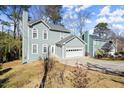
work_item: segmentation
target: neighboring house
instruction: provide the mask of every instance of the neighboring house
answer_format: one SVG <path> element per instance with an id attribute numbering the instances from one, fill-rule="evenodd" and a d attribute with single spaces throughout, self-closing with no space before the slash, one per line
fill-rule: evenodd
<path id="1" fill-rule="evenodd" d="M 124 51 L 124 37 L 117 37 L 116 41 L 117 51 L 120 52 L 120 51 Z"/>
<path id="2" fill-rule="evenodd" d="M 50 24 L 42 20 L 32 21 L 34 22 L 28 22 L 28 14 L 25 10 L 23 13 L 23 19 L 22 24 L 23 30 L 22 28 L 23 33 L 23 37 L 22 52 L 22 62 L 25 63 L 25 62 L 27 63 L 31 61 L 39 60 L 40 59 L 48 56 L 48 54 L 51 54 L 59 56 L 60 58 L 77 57 L 81 57 L 85 55 L 85 44 L 86 44 L 83 40 L 76 36 L 70 34 L 70 31 L 69 31 L 62 26 L 58 25 Z"/>
<path id="3" fill-rule="evenodd" d="M 114 54 L 116 50 L 115 45 L 113 43 L 109 44 L 109 40 L 103 39 L 98 36 L 94 35 L 91 35 L 87 32 L 89 31 L 86 31 L 83 36 L 83 39 L 87 44 L 85 48 L 86 52 L 85 50 L 86 55 L 88 55 L 94 57 L 96 55 L 96 51 L 99 49 L 101 49 L 105 50 L 107 47 L 108 51 L 108 54 Z"/>
<path id="4" fill-rule="evenodd" d="M 111 55 L 114 55 L 116 51 L 116 46 L 112 41 L 108 41 L 110 42 L 107 42 L 103 45 L 101 49 L 102 49 L 106 52 Z"/>

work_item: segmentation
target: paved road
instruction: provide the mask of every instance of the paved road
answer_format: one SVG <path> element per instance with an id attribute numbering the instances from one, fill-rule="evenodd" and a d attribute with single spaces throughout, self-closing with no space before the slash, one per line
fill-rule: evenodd
<path id="1" fill-rule="evenodd" d="M 64 64 L 71 65 L 72 66 L 76 66 L 76 63 L 85 65 L 85 67 L 87 63 L 97 64 L 98 65 L 106 68 L 111 69 L 118 71 L 124 71 L 124 62 L 116 61 L 112 62 L 114 61 L 109 61 L 99 60 L 87 57 L 83 57 L 85 58 L 75 58 L 63 59 L 60 61 Z"/>

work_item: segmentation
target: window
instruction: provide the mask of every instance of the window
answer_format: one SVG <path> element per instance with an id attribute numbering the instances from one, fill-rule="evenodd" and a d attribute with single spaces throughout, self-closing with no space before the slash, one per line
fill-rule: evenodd
<path id="1" fill-rule="evenodd" d="M 36 44 L 32 44 L 32 52 L 33 54 L 37 54 L 38 52 L 38 45 Z"/>
<path id="2" fill-rule="evenodd" d="M 48 45 L 47 44 L 43 44 L 43 45 L 42 49 L 43 53 L 47 53 L 48 51 L 47 52 L 48 48 Z"/>
<path id="3" fill-rule="evenodd" d="M 32 30 L 32 38 L 34 39 L 38 39 L 38 30 L 34 28 Z"/>
<path id="4" fill-rule="evenodd" d="M 48 32 L 49 31 L 45 30 L 43 32 L 43 40 L 47 40 L 48 38 Z"/>

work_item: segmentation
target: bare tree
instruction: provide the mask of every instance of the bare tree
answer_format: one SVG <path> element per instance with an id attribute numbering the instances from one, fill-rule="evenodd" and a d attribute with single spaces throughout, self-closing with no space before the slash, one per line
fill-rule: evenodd
<path id="1" fill-rule="evenodd" d="M 29 10 L 27 9 L 31 6 L 27 6 L 23 5 L 25 6 L 21 5 L 6 5 L 4 6 L 0 6 L 0 11 L 5 15 L 13 22 L 14 26 L 14 31 L 13 35 L 15 39 L 16 37 L 16 31 L 19 24 L 19 20 L 22 18 L 22 14 L 23 8 L 25 10 Z M 18 31 L 18 33 L 19 33 L 19 32 Z"/>
<path id="2" fill-rule="evenodd" d="M 44 20 L 48 22 L 54 23 L 55 24 L 59 24 L 61 21 L 61 17 L 60 12 L 62 7 L 60 6 L 62 5 L 39 5 L 37 6 L 32 6 L 31 10 L 30 8 L 31 12 L 31 15 L 33 20 L 43 19 Z"/>
<path id="3" fill-rule="evenodd" d="M 79 30 L 80 36 L 82 36 L 84 27 L 85 27 L 87 21 L 90 17 L 90 13 L 86 11 L 82 12 L 79 12 L 78 14 L 79 26 Z"/>
<path id="4" fill-rule="evenodd" d="M 41 19 L 47 20 L 47 18 L 45 8 L 43 5 L 35 5 L 31 7 L 30 11 L 30 15 L 32 18 L 32 20 L 36 20 Z"/>

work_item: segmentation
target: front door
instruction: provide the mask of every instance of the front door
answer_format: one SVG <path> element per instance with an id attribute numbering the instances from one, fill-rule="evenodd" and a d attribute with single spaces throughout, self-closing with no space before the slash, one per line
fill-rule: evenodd
<path id="1" fill-rule="evenodd" d="M 53 54 L 55 54 L 55 45 L 51 45 L 50 49 L 50 53 Z"/>

